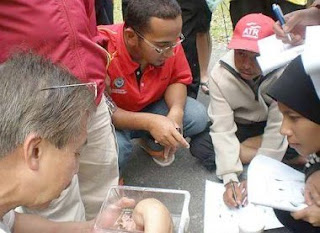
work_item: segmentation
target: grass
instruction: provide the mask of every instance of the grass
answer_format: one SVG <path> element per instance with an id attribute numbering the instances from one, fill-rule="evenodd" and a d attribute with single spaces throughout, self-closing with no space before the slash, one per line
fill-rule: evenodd
<path id="1" fill-rule="evenodd" d="M 210 33 L 214 41 L 219 43 L 223 43 L 227 44 L 227 41 L 230 37 L 232 33 L 232 27 L 230 19 L 228 7 L 229 5 L 229 0 L 225 0 L 220 4 L 219 4 L 217 8 L 213 13 L 211 24 Z M 121 4 L 121 0 L 114 0 L 114 23 L 118 23 L 123 21 L 122 17 Z"/>

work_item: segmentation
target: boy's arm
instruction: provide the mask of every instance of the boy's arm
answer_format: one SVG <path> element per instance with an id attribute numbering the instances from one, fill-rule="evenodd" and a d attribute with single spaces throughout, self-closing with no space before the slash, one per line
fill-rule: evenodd
<path id="1" fill-rule="evenodd" d="M 185 84 L 179 83 L 174 83 L 168 86 L 164 96 L 165 101 L 168 107 L 169 111 L 167 116 L 176 123 L 179 127 L 183 128 L 183 123 L 184 109 L 186 101 L 187 95 L 187 89 Z"/>
<path id="2" fill-rule="evenodd" d="M 210 97 L 210 101 L 209 105 L 208 112 L 210 119 L 213 124 L 210 128 L 210 134 L 214 148 L 216 156 L 216 162 L 217 168 L 216 173 L 219 178 L 223 180 L 224 184 L 229 183 L 230 180 L 237 181 L 238 183 L 238 176 L 243 170 L 242 164 L 239 157 L 240 151 L 240 143 L 238 139 L 235 134 L 237 127 L 234 120 L 234 112 L 225 98 L 219 86 L 215 81 L 213 77 L 217 78 L 223 74 L 217 64 L 211 74 L 209 83 Z"/>

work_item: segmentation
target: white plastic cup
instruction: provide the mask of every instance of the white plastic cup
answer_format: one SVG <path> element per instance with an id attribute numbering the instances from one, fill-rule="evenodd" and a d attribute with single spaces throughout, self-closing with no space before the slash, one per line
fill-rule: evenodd
<path id="1" fill-rule="evenodd" d="M 263 219 L 263 215 L 262 210 L 258 208 L 253 205 L 250 204 L 244 208 L 243 207 L 240 211 L 238 227 L 239 225 L 239 233 L 260 233 L 264 232 L 265 225 Z"/>

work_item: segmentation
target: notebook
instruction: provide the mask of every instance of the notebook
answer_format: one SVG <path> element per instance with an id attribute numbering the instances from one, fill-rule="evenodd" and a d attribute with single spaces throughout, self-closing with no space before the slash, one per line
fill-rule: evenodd
<path id="1" fill-rule="evenodd" d="M 304 45 L 295 46 L 287 45 L 289 44 L 284 44 L 281 40 L 277 39 L 275 35 L 273 35 L 262 39 L 258 41 L 258 43 L 260 54 L 257 58 L 260 67 L 263 75 L 265 75 L 278 68 L 285 66 L 304 51 Z"/>
<path id="2" fill-rule="evenodd" d="M 305 177 L 303 173 L 298 171 L 283 163 L 267 156 L 257 155 L 251 162 L 248 169 L 248 181 L 247 185 L 248 189 L 248 200 L 252 203 L 292 212 L 300 210 L 306 207 L 304 195 Z"/>

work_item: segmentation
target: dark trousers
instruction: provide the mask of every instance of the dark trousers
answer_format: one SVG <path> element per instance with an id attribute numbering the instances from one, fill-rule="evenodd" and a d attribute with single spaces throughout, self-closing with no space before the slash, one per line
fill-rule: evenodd
<path id="1" fill-rule="evenodd" d="M 197 49 L 196 44 L 196 39 L 197 33 L 204 33 L 209 31 L 212 14 L 205 0 L 177 0 L 181 8 L 182 12 L 183 25 L 182 32 L 186 39 L 182 44 L 192 73 L 193 81 L 187 88 L 187 92 L 188 96 L 196 99 L 197 98 L 200 82 L 200 69 L 199 65 Z"/>
<path id="2" fill-rule="evenodd" d="M 113 4 L 112 0 L 95 0 L 95 5 L 96 17 L 97 25 L 108 25 L 113 24 Z"/>
<path id="3" fill-rule="evenodd" d="M 209 134 L 210 130 L 211 122 L 208 122 L 206 129 L 202 132 L 196 135 L 191 138 L 190 147 L 190 151 L 193 156 L 199 159 L 202 164 L 210 171 L 212 171 L 216 169 L 215 162 L 215 153 L 211 138 Z M 240 143 L 244 141 L 249 138 L 261 135 L 264 133 L 264 129 L 266 125 L 265 121 L 261 122 L 250 124 L 243 124 L 237 123 L 237 128 L 236 135 Z M 285 158 L 289 160 L 298 156 L 298 153 L 292 148 L 288 147 L 287 152 L 286 150 Z"/>
<path id="4" fill-rule="evenodd" d="M 261 13 L 270 17 L 277 21 L 272 11 L 272 4 L 274 3 L 279 4 L 284 14 L 286 14 L 296 10 L 304 9 L 305 7 L 306 6 L 302 6 L 291 3 L 284 0 L 232 0 L 234 1 L 230 1 L 230 15 L 233 27 L 234 29 L 236 24 L 243 16 L 244 16 L 251 13 Z"/>
<path id="5" fill-rule="evenodd" d="M 312 226 L 311 224 L 302 220 L 296 220 L 292 217 L 288 211 L 274 210 L 277 217 L 282 224 L 292 232 L 295 233 L 320 233 L 320 228 Z"/>

